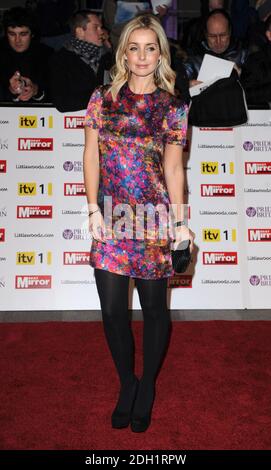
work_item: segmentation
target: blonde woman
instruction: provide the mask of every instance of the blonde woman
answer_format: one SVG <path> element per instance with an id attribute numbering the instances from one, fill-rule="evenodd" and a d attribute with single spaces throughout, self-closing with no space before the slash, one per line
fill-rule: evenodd
<path id="1" fill-rule="evenodd" d="M 112 428 L 123 428 L 131 424 L 132 432 L 145 432 L 150 425 L 155 393 L 155 382 L 168 342 L 170 326 L 170 319 L 167 307 L 167 280 L 173 273 L 170 250 L 170 243 L 173 238 L 168 232 L 166 215 L 171 203 L 173 208 L 175 231 L 174 238 L 178 241 L 189 238 L 193 248 L 193 234 L 184 223 L 184 215 L 182 210 L 184 177 L 182 159 L 182 148 L 185 142 L 187 123 L 187 109 L 174 95 L 175 74 L 170 67 L 170 58 L 167 38 L 158 20 L 151 15 L 142 15 L 130 21 L 123 30 L 116 54 L 116 64 L 111 85 L 103 86 L 96 89 L 90 99 L 86 116 L 84 164 L 84 177 L 89 210 L 89 227 L 93 238 L 90 257 L 90 262 L 94 270 L 101 307 L 105 334 L 120 380 L 120 390 L 119 397 L 111 418 Z M 144 318 L 143 351 L 143 371 L 140 380 L 134 375 L 134 342 L 128 312 L 128 290 L 130 277 L 135 279 Z M 157 206 L 162 210 L 162 231 L 158 226 Z M 112 218 L 108 217 L 108 200 L 112 208 Z M 137 209 L 148 208 L 143 217 Z M 153 223 L 148 231 L 149 218 Z"/>

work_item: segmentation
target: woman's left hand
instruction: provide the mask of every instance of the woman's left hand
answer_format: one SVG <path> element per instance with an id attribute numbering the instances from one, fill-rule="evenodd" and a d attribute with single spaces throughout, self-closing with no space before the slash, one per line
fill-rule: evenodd
<path id="1" fill-rule="evenodd" d="M 180 243 L 181 242 L 185 240 L 190 240 L 190 252 L 192 252 L 194 247 L 194 243 L 195 233 L 185 225 L 182 225 L 182 226 L 175 228 L 175 235 L 174 248 L 175 250 Z"/>

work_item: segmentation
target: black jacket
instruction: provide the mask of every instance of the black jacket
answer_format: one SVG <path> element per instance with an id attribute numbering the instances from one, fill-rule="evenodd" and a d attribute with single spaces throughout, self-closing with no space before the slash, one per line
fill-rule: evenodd
<path id="1" fill-rule="evenodd" d="M 271 44 L 269 41 L 263 48 L 249 57 L 242 71 L 241 78 L 241 82 L 245 92 L 248 104 L 257 105 L 266 105 L 269 107 L 268 103 L 271 103 Z"/>
<path id="2" fill-rule="evenodd" d="M 111 52 L 102 56 L 97 74 L 75 53 L 63 47 L 52 56 L 50 62 L 50 89 L 53 103 L 60 112 L 64 112 L 77 111 L 86 109 L 89 100 L 92 93 L 96 87 L 103 83 L 103 79 L 104 71 L 111 67 Z"/>
<path id="3" fill-rule="evenodd" d="M 13 50 L 9 45 L 7 40 L 4 37 L 0 42 L 0 83 L 2 87 L 5 101 L 11 101 L 15 96 L 9 92 L 9 81 L 16 71 L 18 71 L 24 76 L 31 79 L 33 83 L 37 84 L 39 88 L 38 96 L 44 91 L 45 95 L 42 101 L 49 101 L 48 90 L 48 65 L 49 57 L 53 54 L 53 49 L 34 40 L 31 43 L 27 51 L 19 53 Z M 32 99 L 31 101 L 36 101 Z"/>

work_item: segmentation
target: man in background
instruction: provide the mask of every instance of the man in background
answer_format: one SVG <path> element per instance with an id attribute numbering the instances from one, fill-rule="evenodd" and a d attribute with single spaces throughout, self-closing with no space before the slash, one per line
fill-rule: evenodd
<path id="1" fill-rule="evenodd" d="M 198 53 L 190 56 L 184 64 L 189 80 L 196 80 L 205 54 L 209 54 L 222 59 L 234 61 L 236 70 L 240 73 L 240 70 L 246 59 L 247 54 L 245 49 L 242 48 L 240 44 L 235 41 L 232 34 L 232 29 L 230 17 L 225 10 L 218 9 L 216 10 L 212 10 L 207 17 L 205 25 L 205 40 L 201 42 L 201 47 Z"/>
<path id="2" fill-rule="evenodd" d="M 93 91 L 98 85 L 103 84 L 105 71 L 111 68 L 112 60 L 111 47 L 100 19 L 95 13 L 90 10 L 81 10 L 73 14 L 70 22 L 71 26 L 72 38 L 58 51 L 53 54 L 50 63 L 50 86 L 53 103 L 58 110 L 62 112 L 75 111 L 86 109 L 88 102 Z"/>
<path id="3" fill-rule="evenodd" d="M 182 47 L 189 53 L 197 53 L 199 47 L 201 43 L 204 39 L 204 28 L 207 15 L 212 11 L 218 9 L 226 9 L 226 0 L 210 0 L 206 1 L 201 1 L 201 17 L 193 18 L 185 24 L 181 43 Z"/>
<path id="4" fill-rule="evenodd" d="M 2 87 L 4 101 L 23 102 L 40 102 L 48 100 L 48 62 L 53 50 L 47 46 L 39 43 L 35 37 L 36 30 L 32 15 L 27 9 L 20 7 L 15 7 L 6 11 L 3 18 L 4 33 L 5 35 L 0 42 L 0 82 Z"/>

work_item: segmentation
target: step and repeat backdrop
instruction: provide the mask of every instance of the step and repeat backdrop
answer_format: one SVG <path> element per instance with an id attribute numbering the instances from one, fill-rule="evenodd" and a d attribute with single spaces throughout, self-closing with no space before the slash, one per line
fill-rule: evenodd
<path id="1" fill-rule="evenodd" d="M 99 303 L 92 269 L 89 265 L 89 254 L 91 239 L 88 229 L 87 207 L 83 179 L 82 159 L 84 144 L 84 111 L 64 114 L 59 113 L 53 108 L 1 108 L 0 120 L 0 310 L 44 310 L 99 309 Z M 271 261 L 271 111 L 251 111 L 248 124 L 232 129 L 196 128 L 190 129 L 185 158 L 190 225 L 196 236 L 196 247 L 191 265 L 187 272 L 169 279 L 169 295 L 170 307 L 174 309 L 207 309 L 270 308 Z M 141 308 L 135 288 L 131 300 L 131 308 Z"/>

